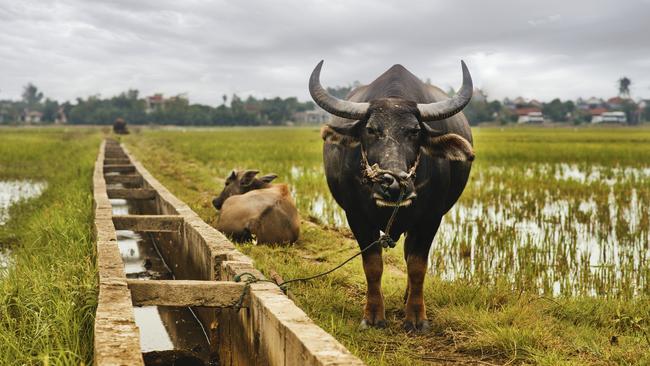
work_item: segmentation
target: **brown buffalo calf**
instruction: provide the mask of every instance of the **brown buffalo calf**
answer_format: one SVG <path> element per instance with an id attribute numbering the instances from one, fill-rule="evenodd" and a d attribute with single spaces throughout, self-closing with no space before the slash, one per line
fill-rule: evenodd
<path id="1" fill-rule="evenodd" d="M 287 185 L 270 183 L 277 176 L 272 174 L 256 178 L 258 171 L 250 170 L 237 172 L 234 169 L 226 179 L 224 188 L 220 195 L 213 200 L 214 207 L 221 212 L 216 228 L 237 241 L 246 241 L 256 237 L 258 243 L 293 243 L 298 239 L 300 219 Z"/>

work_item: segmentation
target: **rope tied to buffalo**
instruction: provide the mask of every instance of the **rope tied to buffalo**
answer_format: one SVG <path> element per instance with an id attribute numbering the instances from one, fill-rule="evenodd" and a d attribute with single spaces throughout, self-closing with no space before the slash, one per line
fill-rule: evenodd
<path id="1" fill-rule="evenodd" d="M 417 154 L 416 160 L 412 167 L 408 170 L 406 177 L 401 178 L 397 176 L 392 171 L 380 168 L 378 164 L 376 163 L 372 165 L 369 164 L 365 150 L 361 146 L 361 167 L 364 180 L 366 180 L 375 183 L 380 183 L 384 180 L 383 177 L 386 173 L 387 174 L 394 176 L 398 181 L 402 187 L 406 187 L 408 180 L 414 177 L 418 166 L 420 161 L 420 153 Z"/>
<path id="2" fill-rule="evenodd" d="M 305 282 L 328 275 L 342 267 L 353 259 L 367 251 L 376 245 L 380 245 L 385 249 L 394 248 L 397 244 L 389 234 L 400 206 L 399 204 L 394 207 L 385 229 L 379 239 L 373 242 L 369 245 L 336 266 L 324 272 L 314 275 L 306 277 L 292 279 L 278 283 L 272 280 L 258 278 L 253 274 L 249 272 L 244 272 L 234 276 L 234 282 L 244 282 L 245 284 L 243 291 L 234 307 L 236 310 L 240 310 L 244 301 L 246 295 L 250 290 L 250 285 L 259 282 L 266 282 L 276 284 L 286 295 L 289 283 L 301 282 Z M 400 193 L 399 203 L 404 199 L 404 190 L 402 189 Z"/>

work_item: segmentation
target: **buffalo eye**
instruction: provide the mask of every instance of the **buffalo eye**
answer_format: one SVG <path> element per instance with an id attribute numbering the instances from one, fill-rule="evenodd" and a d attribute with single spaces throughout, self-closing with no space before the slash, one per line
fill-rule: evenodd
<path id="1" fill-rule="evenodd" d="M 411 128 L 407 130 L 407 133 L 410 135 L 415 136 L 419 134 L 421 130 L 418 128 Z"/>
<path id="2" fill-rule="evenodd" d="M 371 126 L 368 126 L 367 128 L 367 132 L 372 135 L 378 136 L 380 134 L 378 130 L 375 128 Z"/>

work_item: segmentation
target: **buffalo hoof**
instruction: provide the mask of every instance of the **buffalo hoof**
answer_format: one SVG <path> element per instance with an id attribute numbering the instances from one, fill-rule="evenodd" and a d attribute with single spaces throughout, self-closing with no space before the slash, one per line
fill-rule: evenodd
<path id="1" fill-rule="evenodd" d="M 408 320 L 403 323 L 403 328 L 406 332 L 411 333 L 423 334 L 427 333 L 431 330 L 431 326 L 429 321 L 425 319 L 423 320 L 417 321 L 416 323 L 409 321 Z"/>
<path id="2" fill-rule="evenodd" d="M 369 321 L 365 319 L 363 319 L 360 324 L 359 327 L 360 330 L 366 330 L 370 328 L 377 328 L 382 329 L 387 327 L 387 324 L 385 320 L 380 320 L 374 323 L 374 324 Z"/>

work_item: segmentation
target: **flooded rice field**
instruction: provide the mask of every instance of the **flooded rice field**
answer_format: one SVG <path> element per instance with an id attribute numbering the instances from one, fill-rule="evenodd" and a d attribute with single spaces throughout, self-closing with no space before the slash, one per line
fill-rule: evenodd
<path id="1" fill-rule="evenodd" d="M 8 181 L 0 181 L 0 226 L 6 224 L 10 217 L 9 215 L 10 207 L 23 200 L 38 197 L 47 187 L 46 182 L 36 182 L 28 180 L 10 180 Z M 8 268 L 12 265 L 11 250 L 4 247 L 0 241 L 0 277 L 2 277 L 2 271 Z"/>
<path id="2" fill-rule="evenodd" d="M 472 167 L 469 181 L 459 201 L 445 217 L 433 244 L 430 257 L 430 274 L 446 279 L 458 279 L 478 284 L 507 283 L 517 290 L 530 290 L 549 295 L 586 295 L 616 297 L 630 297 L 640 293 L 650 293 L 650 271 L 648 264 L 650 233 L 650 134 L 644 129 L 478 129 L 474 130 L 477 158 Z M 346 217 L 331 196 L 325 181 L 322 164 L 322 141 L 317 128 L 285 130 L 260 130 L 254 134 L 241 130 L 176 134 L 152 133 L 147 136 L 147 150 L 162 145 L 168 151 L 158 150 L 171 176 L 177 176 L 179 168 L 167 162 L 178 159 L 207 167 L 210 171 L 205 184 L 215 188 L 205 196 L 205 205 L 211 209 L 210 200 L 222 188 L 222 179 L 234 168 L 258 169 L 263 173 L 277 173 L 279 182 L 288 182 L 302 217 L 330 226 L 347 227 Z M 185 186 L 195 190 L 194 182 L 185 182 Z"/>
<path id="3" fill-rule="evenodd" d="M 37 197 L 44 191 L 47 186 L 46 182 L 35 182 L 28 180 L 12 180 L 8 181 L 0 181 L 0 225 L 4 225 L 9 218 L 9 208 L 14 204 L 22 200 Z"/>
<path id="4" fill-rule="evenodd" d="M 11 265 L 11 251 L 7 248 L 0 248 L 0 277 L 2 277 L 1 273 Z"/>
<path id="5" fill-rule="evenodd" d="M 537 289 L 540 293 L 556 295 L 582 294 L 608 296 L 632 296 L 641 292 L 650 293 L 648 261 L 650 257 L 650 188 L 650 167 L 608 167 L 597 165 L 560 163 L 556 164 L 532 164 L 516 169 L 506 166 L 474 167 L 465 194 L 446 216 L 433 244 L 430 260 L 430 274 L 446 279 L 460 278 L 481 283 L 490 283 L 506 279 L 520 289 Z M 309 169 L 293 166 L 289 171 L 298 205 L 314 219 L 326 224 L 340 227 L 347 225 L 344 212 L 338 207 L 327 191 L 308 194 L 301 192 L 302 181 L 308 181 L 323 173 L 319 168 Z"/>

